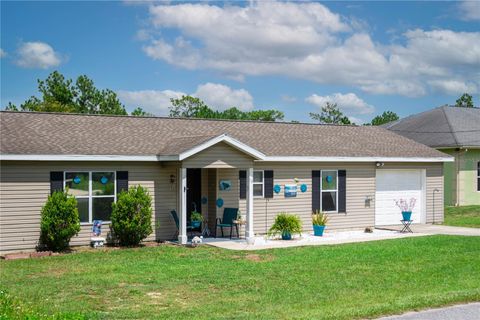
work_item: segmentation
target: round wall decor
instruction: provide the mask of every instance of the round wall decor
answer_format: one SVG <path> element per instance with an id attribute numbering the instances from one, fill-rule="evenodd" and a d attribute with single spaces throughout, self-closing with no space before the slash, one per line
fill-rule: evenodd
<path id="1" fill-rule="evenodd" d="M 301 192 L 303 193 L 307 191 L 307 185 L 306 184 L 302 184 L 300 187 Z"/>
<path id="2" fill-rule="evenodd" d="M 275 188 L 273 189 L 276 194 L 280 193 L 281 191 L 281 186 L 277 184 L 273 187 Z"/>
<path id="3" fill-rule="evenodd" d="M 102 176 L 100 180 L 101 183 L 105 185 L 108 181 L 108 178 L 104 176 Z"/>
<path id="4" fill-rule="evenodd" d="M 201 199 L 201 202 L 203 205 L 207 204 L 208 200 L 209 199 L 205 196 L 204 195 Z"/>
<path id="5" fill-rule="evenodd" d="M 219 198 L 216 200 L 216 204 L 218 208 L 221 208 L 223 206 L 224 202 L 225 201 L 221 198 Z"/>
<path id="6" fill-rule="evenodd" d="M 326 177 L 326 181 L 329 183 L 331 183 L 333 179 L 332 180 L 332 176 L 329 175 Z"/>
<path id="7" fill-rule="evenodd" d="M 73 179 L 73 181 L 75 184 L 79 184 L 81 182 L 81 178 L 79 176 L 75 176 Z"/>

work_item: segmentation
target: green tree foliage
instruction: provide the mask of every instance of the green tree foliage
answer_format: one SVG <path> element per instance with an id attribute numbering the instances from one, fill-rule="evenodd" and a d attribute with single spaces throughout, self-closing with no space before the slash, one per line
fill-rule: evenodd
<path id="1" fill-rule="evenodd" d="M 119 241 L 120 245 L 128 246 L 137 245 L 150 234 L 152 233 L 152 227 L 151 223 L 152 215 L 152 199 L 145 187 L 139 185 L 129 189 L 128 192 L 122 191 L 119 195 L 116 203 L 112 204 L 113 208 L 111 216 L 111 228 L 113 231 L 114 235 Z"/>
<path id="2" fill-rule="evenodd" d="M 145 111 L 140 107 L 138 107 L 134 109 L 131 113 L 132 116 L 154 116 L 154 115 Z"/>
<path id="3" fill-rule="evenodd" d="M 338 107 L 336 103 L 332 104 L 328 102 L 321 108 L 321 113 L 310 113 L 310 117 L 315 120 L 323 124 L 336 124 L 347 125 L 352 124 L 348 117 L 343 114 Z"/>
<path id="4" fill-rule="evenodd" d="M 102 114 L 127 115 L 125 108 L 118 98 L 115 92 L 109 89 L 105 89 L 101 90 L 95 87 L 94 82 L 85 75 L 79 76 L 74 83 L 72 79 L 66 79 L 59 71 L 54 71 L 44 80 L 38 80 L 38 90 L 41 95 L 41 98 L 33 96 L 18 107 L 9 102 L 5 110 L 20 111 L 49 112 L 84 113 L 91 114 Z"/>
<path id="5" fill-rule="evenodd" d="M 57 191 L 48 197 L 47 201 L 41 211 L 41 221 L 40 226 L 41 232 L 40 241 L 41 245 L 46 247 L 47 249 L 55 251 L 61 251 L 68 248 L 70 239 L 80 231 L 80 221 L 77 206 L 77 202 L 75 198 L 69 195 L 64 191 Z"/>
<path id="6" fill-rule="evenodd" d="M 223 111 L 217 111 L 212 109 L 199 98 L 190 96 L 183 96 L 180 98 L 172 98 L 169 116 L 174 117 L 200 118 L 209 119 L 219 119 L 242 120 L 269 121 L 283 120 L 284 116 L 283 112 L 276 110 L 263 110 L 243 111 L 235 107 L 230 108 Z"/>
<path id="7" fill-rule="evenodd" d="M 371 125 L 377 126 L 385 124 L 390 122 L 395 121 L 399 119 L 399 117 L 395 112 L 389 111 L 385 111 L 381 114 L 383 115 L 379 115 L 373 118 L 371 122 Z"/>
<path id="8" fill-rule="evenodd" d="M 458 107 L 469 107 L 473 108 L 474 107 L 472 95 L 468 94 L 469 93 L 464 93 L 463 95 L 456 100 L 456 102 L 455 106 Z"/>

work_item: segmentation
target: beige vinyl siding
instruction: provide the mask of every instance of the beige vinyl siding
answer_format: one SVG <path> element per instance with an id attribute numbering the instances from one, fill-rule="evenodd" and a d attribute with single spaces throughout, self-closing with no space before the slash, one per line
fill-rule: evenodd
<path id="1" fill-rule="evenodd" d="M 162 165 L 158 163 L 124 162 L 33 162 L 1 161 L 0 196 L 0 251 L 28 249 L 33 249 L 38 243 L 40 232 L 39 226 L 41 209 L 50 193 L 50 171 L 129 171 L 129 186 L 140 184 L 147 187 L 152 197 L 152 205 L 154 210 L 153 223 L 154 233 L 147 239 L 152 240 L 156 238 L 170 238 L 174 235 L 175 226 L 168 212 L 176 206 L 176 187 L 169 184 L 170 174 L 176 174 L 177 163 Z M 80 233 L 70 241 L 72 245 L 83 245 L 89 243 L 91 229 L 91 225 L 82 225 Z M 105 234 L 110 230 L 106 224 L 101 232 Z"/>
<path id="2" fill-rule="evenodd" d="M 253 158 L 223 142 L 221 142 L 186 159 L 182 163 L 183 168 L 247 168 L 253 166 Z"/>
<path id="3" fill-rule="evenodd" d="M 434 219 L 436 224 L 444 222 L 444 186 L 443 163 L 385 163 L 383 169 L 426 169 L 426 223 L 433 223 Z M 436 188 L 438 192 L 433 193 Z"/>

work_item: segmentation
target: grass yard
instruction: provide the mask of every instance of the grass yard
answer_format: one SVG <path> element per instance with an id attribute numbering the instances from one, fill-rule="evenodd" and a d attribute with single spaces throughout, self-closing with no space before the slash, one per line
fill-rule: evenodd
<path id="1" fill-rule="evenodd" d="M 446 207 L 444 212 L 445 216 L 444 224 L 447 225 L 452 226 L 471 227 L 480 228 L 480 206 L 462 206 L 458 207 Z"/>
<path id="2" fill-rule="evenodd" d="M 195 249 L 165 245 L 157 247 L 118 250 L 110 249 L 28 260 L 0 261 L 1 277 L 0 311 L 6 319 L 25 318 L 34 319 L 48 316 L 60 319 L 116 319 L 120 318 L 205 319 L 344 319 L 372 317 L 415 309 L 471 301 L 480 301 L 480 237 L 446 236 L 432 236 L 330 246 L 303 247 L 246 252 L 230 251 L 204 246 Z"/>

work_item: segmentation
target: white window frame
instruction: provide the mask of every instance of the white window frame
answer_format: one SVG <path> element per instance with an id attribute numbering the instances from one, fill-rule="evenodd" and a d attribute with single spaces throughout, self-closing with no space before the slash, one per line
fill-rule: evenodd
<path id="1" fill-rule="evenodd" d="M 329 213 L 338 213 L 338 182 L 339 184 L 338 177 L 338 168 L 337 170 L 333 169 L 327 169 L 323 170 L 322 168 L 321 173 L 320 186 L 321 190 L 320 195 L 320 209 L 322 212 Z M 335 192 L 336 196 L 335 209 L 334 211 L 323 211 L 323 195 L 322 197 L 323 192 Z M 324 190 L 323 187 L 323 174 L 324 170 L 326 172 L 336 172 L 336 189 L 330 189 Z"/>
<path id="2" fill-rule="evenodd" d="M 114 204 L 117 200 L 117 190 L 116 171 L 100 170 L 90 171 L 72 170 L 68 170 L 63 172 L 63 189 L 66 190 L 66 173 L 88 173 L 89 181 L 88 196 L 75 196 L 75 198 L 84 199 L 89 199 L 88 205 L 89 209 L 88 216 L 89 222 L 80 222 L 81 225 L 93 225 L 93 198 L 114 198 Z M 114 192 L 113 196 L 111 195 L 92 195 L 92 179 L 93 173 L 101 173 L 113 173 Z M 109 223 L 112 221 L 103 221 L 103 223 Z"/>
<path id="3" fill-rule="evenodd" d="M 254 170 L 253 173 L 254 176 L 255 174 L 255 172 L 261 172 L 262 174 L 262 182 L 253 182 L 253 185 L 262 185 L 262 195 L 254 195 L 254 198 L 264 198 L 265 192 L 265 187 L 264 174 L 264 170 Z M 252 187 L 253 189 L 253 186 Z"/>

